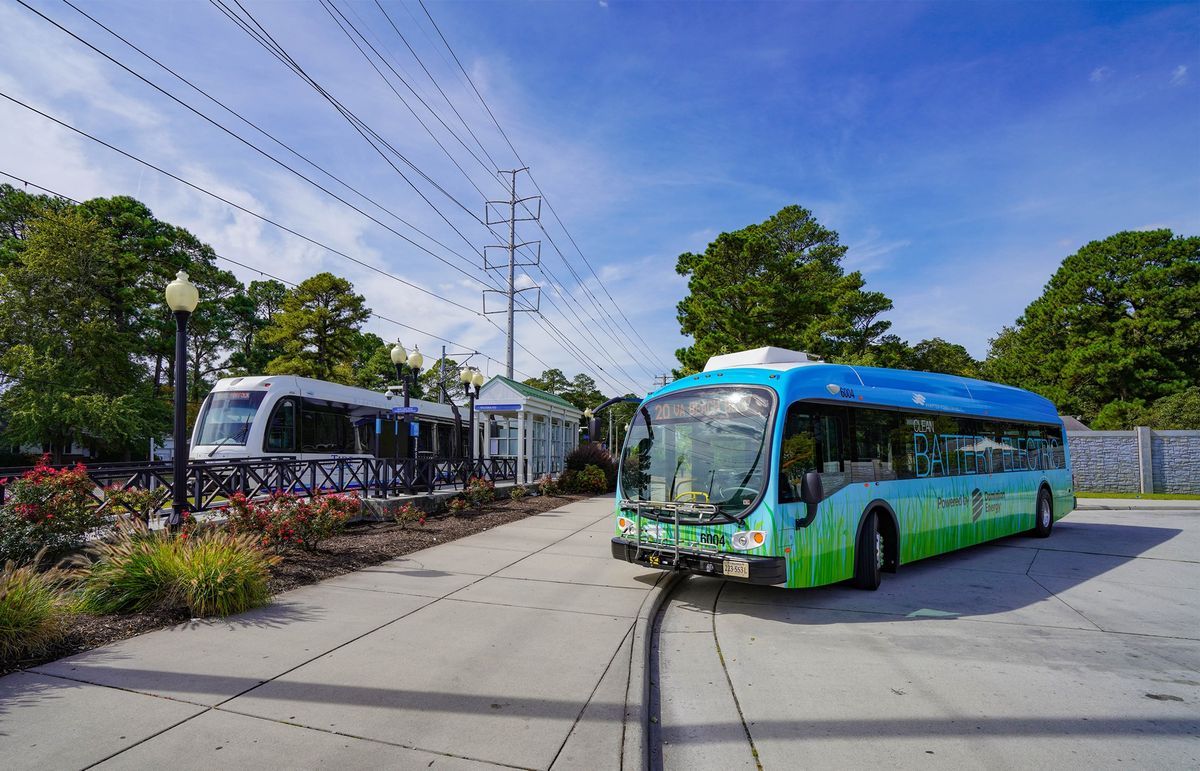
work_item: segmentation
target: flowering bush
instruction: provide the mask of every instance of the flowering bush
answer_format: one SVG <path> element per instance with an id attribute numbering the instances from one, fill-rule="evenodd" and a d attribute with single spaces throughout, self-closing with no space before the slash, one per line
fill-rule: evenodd
<path id="1" fill-rule="evenodd" d="M 560 491 L 559 482 L 548 474 L 540 478 L 536 484 L 540 495 L 558 495 Z"/>
<path id="2" fill-rule="evenodd" d="M 453 513 L 457 514 L 465 510 L 470 507 L 470 503 L 465 498 L 457 496 L 448 500 L 447 505 L 448 509 Z"/>
<path id="3" fill-rule="evenodd" d="M 495 500 L 495 485 L 492 481 L 479 477 L 471 477 L 468 481 L 465 489 L 464 494 L 472 506 L 478 507 Z"/>
<path id="4" fill-rule="evenodd" d="M 567 471 L 584 472 L 589 467 L 595 467 L 601 471 L 605 478 L 605 489 L 594 491 L 600 493 L 615 490 L 617 478 L 617 463 L 615 458 L 605 449 L 596 443 L 586 443 L 578 446 L 565 457 L 564 464 Z"/>
<path id="5" fill-rule="evenodd" d="M 0 561 L 28 562 L 44 547 L 48 557 L 52 558 L 84 546 L 86 534 L 106 524 L 106 518 L 97 509 L 92 493 L 95 487 L 82 464 L 56 469 L 49 467 L 48 456 L 43 456 L 35 467 L 18 478 L 0 480 L 6 487 L 6 503 L 0 510 Z"/>
<path id="6" fill-rule="evenodd" d="M 519 501 L 528 495 L 528 488 L 521 485 L 515 485 L 510 489 L 509 494 L 512 501 Z"/>
<path id="7" fill-rule="evenodd" d="M 426 512 L 411 503 L 404 503 L 395 510 L 395 520 L 403 527 L 406 523 L 415 522 L 423 527 L 426 523 Z"/>
<path id="8" fill-rule="evenodd" d="M 236 533 L 248 533 L 258 537 L 262 545 L 275 547 L 298 546 L 307 550 L 314 550 L 320 542 L 341 532 L 351 517 L 359 511 L 359 499 L 355 493 L 328 495 L 311 498 L 289 493 L 277 492 L 264 501 L 253 501 L 240 493 L 235 492 L 225 510 L 230 528 Z"/>

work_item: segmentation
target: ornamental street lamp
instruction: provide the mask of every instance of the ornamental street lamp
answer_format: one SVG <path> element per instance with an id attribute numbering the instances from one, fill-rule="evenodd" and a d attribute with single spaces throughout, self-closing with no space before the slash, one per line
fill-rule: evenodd
<path id="1" fill-rule="evenodd" d="M 598 422 L 594 418 L 594 412 L 590 407 L 584 410 L 584 416 L 587 420 L 588 426 L 588 439 L 589 443 L 597 443 Z"/>
<path id="2" fill-rule="evenodd" d="M 424 358 L 415 345 L 411 353 L 407 352 L 398 341 L 389 353 L 396 370 L 397 377 L 401 382 L 403 388 L 404 408 L 410 407 L 410 392 L 416 388 L 418 376 L 424 362 Z M 416 458 L 416 444 L 410 427 L 410 432 L 407 455 L 411 458 Z M 406 425 L 411 425 L 411 415 L 405 410 L 404 421 Z M 409 371 L 407 376 L 403 371 L 406 364 Z"/>
<path id="3" fill-rule="evenodd" d="M 168 521 L 169 528 L 178 528 L 182 523 L 184 513 L 188 510 L 187 489 L 187 468 L 189 457 L 188 440 L 186 434 L 186 377 L 187 323 L 190 315 L 198 305 L 199 295 L 197 288 L 190 282 L 187 272 L 180 270 L 175 279 L 165 287 L 165 297 L 168 307 L 173 311 L 176 323 L 174 374 L 173 478 L 172 485 L 173 497 L 172 512 Z"/>
<path id="4" fill-rule="evenodd" d="M 475 401 L 478 397 L 485 378 L 479 370 L 472 367 L 464 367 L 460 372 L 460 379 L 465 393 L 469 398 L 469 422 L 470 428 L 468 438 L 468 456 L 473 462 L 475 459 L 475 438 L 476 430 L 474 420 L 474 411 Z"/>

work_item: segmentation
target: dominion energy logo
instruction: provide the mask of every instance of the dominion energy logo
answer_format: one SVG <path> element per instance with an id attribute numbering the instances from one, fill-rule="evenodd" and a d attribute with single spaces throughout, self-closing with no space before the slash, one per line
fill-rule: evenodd
<path id="1" fill-rule="evenodd" d="M 969 505 L 972 513 L 972 522 L 976 522 L 985 514 L 996 515 L 1000 513 L 1002 502 L 1005 496 L 1004 491 L 985 492 L 976 487 L 969 496 L 965 495 L 949 498 L 937 498 L 937 509 L 952 508 Z"/>

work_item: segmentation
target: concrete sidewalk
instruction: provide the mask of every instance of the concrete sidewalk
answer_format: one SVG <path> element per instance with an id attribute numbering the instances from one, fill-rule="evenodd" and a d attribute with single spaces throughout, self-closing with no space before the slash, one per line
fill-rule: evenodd
<path id="1" fill-rule="evenodd" d="M 1077 510 L 1126 510 L 1200 512 L 1200 500 L 1166 500 L 1144 499 L 1108 498 L 1077 498 Z"/>
<path id="2" fill-rule="evenodd" d="M 176 768 L 478 768 L 496 764 L 528 768 L 618 768 L 625 745 L 642 741 L 637 729 L 643 674 L 640 636 L 662 575 L 610 558 L 612 499 L 600 498 L 578 503 L 278 596 L 274 605 L 229 619 L 198 621 L 145 635 L 0 679 L 0 739 L 6 766 L 13 768 Z"/>

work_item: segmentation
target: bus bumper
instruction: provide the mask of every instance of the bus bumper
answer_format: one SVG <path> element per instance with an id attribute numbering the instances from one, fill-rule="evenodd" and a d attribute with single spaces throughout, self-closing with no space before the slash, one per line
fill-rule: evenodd
<path id="1" fill-rule="evenodd" d="M 725 578 L 745 583 L 766 585 L 783 584 L 787 579 L 786 560 L 781 557 L 770 557 L 709 552 L 698 552 L 681 548 L 678 554 L 678 565 L 675 564 L 675 549 L 642 543 L 640 550 L 636 541 L 614 536 L 611 542 L 612 556 L 617 559 L 648 567 L 669 570 L 678 569 L 701 575 Z"/>

